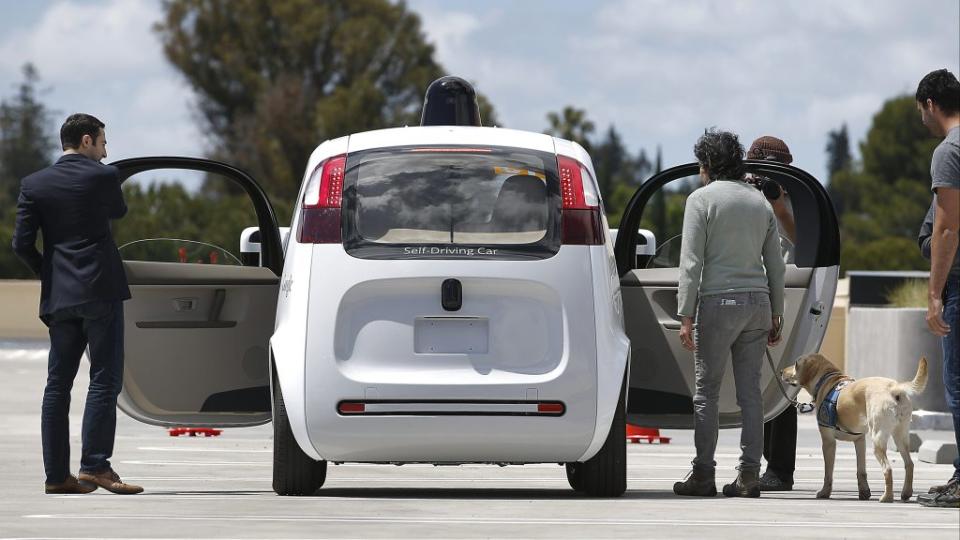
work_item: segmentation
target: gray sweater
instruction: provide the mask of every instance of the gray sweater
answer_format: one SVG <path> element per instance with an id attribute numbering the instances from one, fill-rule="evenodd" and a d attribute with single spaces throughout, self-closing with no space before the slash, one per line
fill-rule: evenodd
<path id="1" fill-rule="evenodd" d="M 769 292 L 773 317 L 783 315 L 783 303 L 785 266 L 782 258 L 777 221 L 772 209 L 760 192 L 742 181 L 717 180 L 693 192 L 687 199 L 683 225 L 678 296 L 678 315 L 694 317 L 698 295 L 715 295 L 730 292 Z"/>

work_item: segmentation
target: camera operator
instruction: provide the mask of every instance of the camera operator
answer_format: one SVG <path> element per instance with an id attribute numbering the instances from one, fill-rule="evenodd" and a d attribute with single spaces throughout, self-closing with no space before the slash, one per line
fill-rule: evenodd
<path id="1" fill-rule="evenodd" d="M 797 425 L 797 412 L 793 407 L 789 407 L 779 415 L 764 424 L 764 433 L 763 456 L 767 462 L 767 468 L 759 482 L 760 491 L 792 491 L 796 457 Z M 786 193 L 775 181 L 764 177 L 752 176 L 746 180 L 763 193 L 770 204 L 778 221 L 780 231 L 792 245 L 795 241 L 796 227 L 792 211 Z M 786 143 L 778 138 L 770 136 L 761 136 L 753 142 L 747 153 L 747 158 L 755 160 L 767 160 L 785 164 L 792 163 L 792 156 Z M 782 245 L 785 262 L 790 263 L 793 257 L 793 247 Z"/>

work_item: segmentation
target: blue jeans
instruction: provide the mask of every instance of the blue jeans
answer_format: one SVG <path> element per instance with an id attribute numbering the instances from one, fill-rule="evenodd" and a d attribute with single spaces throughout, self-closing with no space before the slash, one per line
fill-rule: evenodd
<path id="1" fill-rule="evenodd" d="M 81 472 L 98 473 L 110 467 L 109 459 L 113 451 L 116 423 L 116 402 L 122 386 L 123 362 L 123 305 L 121 301 L 93 302 L 60 310 L 44 318 L 49 328 L 50 348 L 48 363 L 48 376 L 43 398 L 41 421 L 43 456 L 47 484 L 62 483 L 70 473 L 69 420 L 70 394 L 84 350 L 89 346 L 90 380 L 82 426 Z"/>
<path id="2" fill-rule="evenodd" d="M 947 404 L 952 414 L 956 440 L 958 448 L 960 448 L 960 316 L 960 276 L 951 273 L 944 288 L 943 299 L 944 306 L 943 317 L 951 329 L 948 335 L 942 338 L 943 360 L 943 378 Z M 960 478 L 960 456 L 954 461 L 955 477 Z"/>

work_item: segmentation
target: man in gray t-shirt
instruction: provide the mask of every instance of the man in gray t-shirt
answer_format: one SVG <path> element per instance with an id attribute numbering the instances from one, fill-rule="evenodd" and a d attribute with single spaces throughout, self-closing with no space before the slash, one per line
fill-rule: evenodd
<path id="1" fill-rule="evenodd" d="M 917 89 L 916 98 L 922 121 L 935 136 L 944 138 L 934 151 L 931 163 L 931 175 L 934 200 L 928 215 L 931 219 L 928 235 L 931 270 L 928 285 L 928 308 L 926 319 L 931 332 L 942 337 L 943 361 L 943 377 L 947 404 L 952 413 L 956 440 L 960 447 L 960 319 L 960 275 L 957 271 L 958 231 L 960 227 L 960 84 L 954 74 L 942 69 L 930 73 L 922 79 Z M 918 502 L 925 506 L 960 508 L 960 457 L 954 461 L 954 474 L 947 484 L 933 487 L 929 493 L 918 496 Z M 921 229 L 921 249 L 925 250 L 925 231 Z"/>

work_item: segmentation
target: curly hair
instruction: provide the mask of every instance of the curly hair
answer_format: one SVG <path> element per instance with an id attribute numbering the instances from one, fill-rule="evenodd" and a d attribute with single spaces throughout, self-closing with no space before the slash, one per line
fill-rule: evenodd
<path id="1" fill-rule="evenodd" d="M 694 154 L 699 163 L 712 180 L 722 179 L 739 180 L 743 178 L 745 170 L 743 160 L 745 151 L 737 135 L 731 132 L 719 131 L 714 128 L 709 128 L 697 141 L 694 147 Z"/>
<path id="2" fill-rule="evenodd" d="M 939 69 L 928 74 L 919 82 L 916 94 L 916 101 L 923 103 L 930 99 L 948 114 L 954 114 L 960 111 L 960 83 L 955 75 L 946 69 Z"/>

